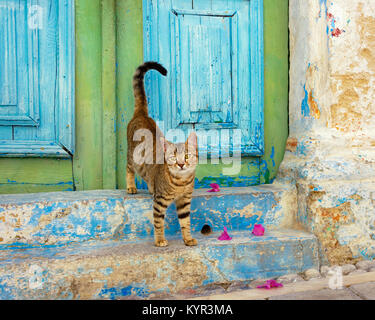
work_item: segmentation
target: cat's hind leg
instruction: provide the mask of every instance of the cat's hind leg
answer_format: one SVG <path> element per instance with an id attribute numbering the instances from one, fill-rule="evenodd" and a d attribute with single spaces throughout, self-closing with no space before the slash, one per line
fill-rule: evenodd
<path id="1" fill-rule="evenodd" d="M 128 163 L 126 170 L 126 175 L 127 193 L 130 194 L 136 194 L 137 192 L 137 188 L 135 184 L 135 174 L 133 169 Z"/>
<path id="2" fill-rule="evenodd" d="M 186 195 L 176 199 L 176 203 L 177 213 L 180 225 L 183 238 L 185 245 L 190 246 L 196 246 L 197 244 L 197 240 L 193 238 L 192 238 L 191 234 L 190 213 L 191 202 L 192 198 L 191 195 Z"/>

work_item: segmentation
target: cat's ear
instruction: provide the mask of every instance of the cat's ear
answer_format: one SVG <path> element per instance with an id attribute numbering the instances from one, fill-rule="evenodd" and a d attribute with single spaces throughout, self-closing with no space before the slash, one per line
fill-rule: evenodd
<path id="1" fill-rule="evenodd" d="M 197 135 L 195 131 L 192 131 L 189 136 L 187 140 L 187 143 L 190 148 L 197 149 Z"/>

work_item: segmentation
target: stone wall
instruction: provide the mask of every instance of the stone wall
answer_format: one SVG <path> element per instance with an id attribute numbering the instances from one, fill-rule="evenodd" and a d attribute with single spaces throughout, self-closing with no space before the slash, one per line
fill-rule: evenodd
<path id="1" fill-rule="evenodd" d="M 360 258 L 375 258 L 375 90 L 375 1 L 371 0 L 348 1 L 344 0 L 311 0 L 307 1 L 290 0 L 290 79 L 289 116 L 290 134 L 287 144 L 287 151 L 280 168 L 279 179 L 290 179 L 297 184 L 298 194 L 298 220 L 307 228 L 318 236 L 322 245 L 322 257 L 332 264 Z"/>

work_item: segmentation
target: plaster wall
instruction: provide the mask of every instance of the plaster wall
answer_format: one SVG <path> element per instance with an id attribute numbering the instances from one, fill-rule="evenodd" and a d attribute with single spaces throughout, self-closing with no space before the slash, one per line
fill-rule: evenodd
<path id="1" fill-rule="evenodd" d="M 303 225 L 317 235 L 322 245 L 322 257 L 332 264 L 345 262 L 361 258 L 375 258 L 375 208 L 375 102 L 375 2 L 371 0 L 348 1 L 344 0 L 312 0 L 308 1 L 290 0 L 290 75 L 289 116 L 290 134 L 287 144 L 287 151 L 280 168 L 279 179 L 290 179 L 297 184 L 298 194 L 298 218 Z"/>

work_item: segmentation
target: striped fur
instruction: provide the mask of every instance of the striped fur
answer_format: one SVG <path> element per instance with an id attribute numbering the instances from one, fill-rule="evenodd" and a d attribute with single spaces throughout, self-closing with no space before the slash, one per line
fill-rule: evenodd
<path id="1" fill-rule="evenodd" d="M 155 62 L 147 62 L 137 68 L 133 77 L 133 88 L 135 99 L 135 114 L 140 113 L 146 116 L 148 115 L 147 101 L 144 86 L 144 77 L 146 73 L 150 70 L 155 70 L 159 71 L 162 75 L 167 76 L 167 70 L 161 65 Z"/>
<path id="2" fill-rule="evenodd" d="M 149 117 L 144 86 L 144 77 L 146 72 L 152 69 L 156 70 L 165 76 L 167 73 L 166 69 L 156 62 L 147 62 L 136 69 L 133 79 L 133 86 L 135 101 L 135 109 L 133 117 L 127 126 L 127 135 L 128 145 L 126 178 L 127 184 L 127 192 L 131 194 L 137 193 L 135 182 L 135 173 L 141 176 L 148 186 L 149 191 L 153 194 L 153 213 L 155 245 L 161 247 L 168 245 L 164 232 L 164 221 L 166 211 L 170 204 L 175 201 L 183 239 L 186 245 L 193 246 L 197 244 L 196 240 L 191 237 L 190 222 L 190 206 L 194 187 L 195 171 L 198 160 L 197 149 L 197 137 L 195 133 L 191 133 L 186 143 L 173 144 L 166 140 L 153 119 Z M 144 138 L 140 140 L 134 139 L 136 132 L 140 129 L 146 129 L 152 133 L 152 142 Z M 137 160 L 136 155 L 149 159 L 141 163 Z M 142 152 L 138 152 L 141 146 Z M 160 158 L 165 160 L 159 162 Z"/>

